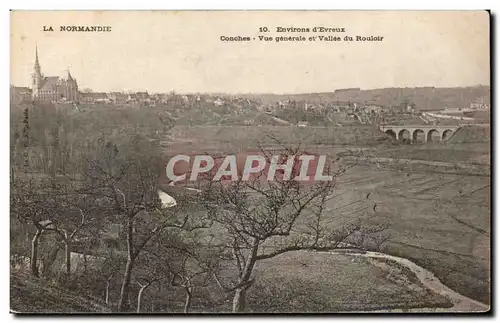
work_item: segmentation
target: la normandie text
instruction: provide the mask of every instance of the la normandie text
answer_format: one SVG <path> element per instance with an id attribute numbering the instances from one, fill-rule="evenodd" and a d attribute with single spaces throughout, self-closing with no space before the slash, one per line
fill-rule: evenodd
<path id="1" fill-rule="evenodd" d="M 95 25 L 66 25 L 64 26 L 60 26 L 58 30 L 61 32 L 111 32 L 111 26 Z M 50 26 L 43 26 L 43 31 L 48 32 L 53 32 L 55 31 L 54 27 Z"/>

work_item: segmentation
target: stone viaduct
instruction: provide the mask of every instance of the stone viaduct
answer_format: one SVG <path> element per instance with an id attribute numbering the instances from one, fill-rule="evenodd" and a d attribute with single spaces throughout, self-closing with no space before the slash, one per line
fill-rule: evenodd
<path id="1" fill-rule="evenodd" d="M 446 141 L 462 126 L 458 125 L 454 126 L 455 125 L 382 125 L 378 128 L 396 140 L 402 141 L 407 140 L 410 142 L 417 142 Z"/>

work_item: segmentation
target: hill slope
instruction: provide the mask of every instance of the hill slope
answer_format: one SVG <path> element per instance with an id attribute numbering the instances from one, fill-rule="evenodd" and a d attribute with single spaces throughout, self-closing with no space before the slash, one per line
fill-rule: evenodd
<path id="1" fill-rule="evenodd" d="M 47 285 L 47 282 L 37 278 L 32 277 L 26 273 L 12 270 L 11 272 L 10 293 L 10 306 L 11 312 L 20 314 L 37 313 L 100 313 L 111 312 L 108 308 L 79 295 L 71 293 L 67 291 L 54 286 Z"/>

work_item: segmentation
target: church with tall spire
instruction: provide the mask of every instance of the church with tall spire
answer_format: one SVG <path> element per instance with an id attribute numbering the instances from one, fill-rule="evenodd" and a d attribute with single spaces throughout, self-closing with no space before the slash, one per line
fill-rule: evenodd
<path id="1" fill-rule="evenodd" d="M 69 102 L 78 102 L 78 85 L 76 79 L 71 74 L 68 67 L 66 78 L 55 76 L 44 76 L 41 71 L 38 54 L 38 49 L 36 46 L 35 51 L 35 59 L 34 68 L 32 76 L 32 100 L 56 102 L 64 101 Z"/>

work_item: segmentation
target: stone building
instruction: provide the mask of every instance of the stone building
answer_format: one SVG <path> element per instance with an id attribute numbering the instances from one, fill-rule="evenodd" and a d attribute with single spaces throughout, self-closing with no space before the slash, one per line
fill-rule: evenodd
<path id="1" fill-rule="evenodd" d="M 32 99 L 34 100 L 55 102 L 62 101 L 77 102 L 79 98 L 78 91 L 78 85 L 76 79 L 74 79 L 68 69 L 66 78 L 55 76 L 44 76 L 41 71 L 41 67 L 39 61 L 37 48 L 34 67 L 34 71 L 32 75 Z"/>

